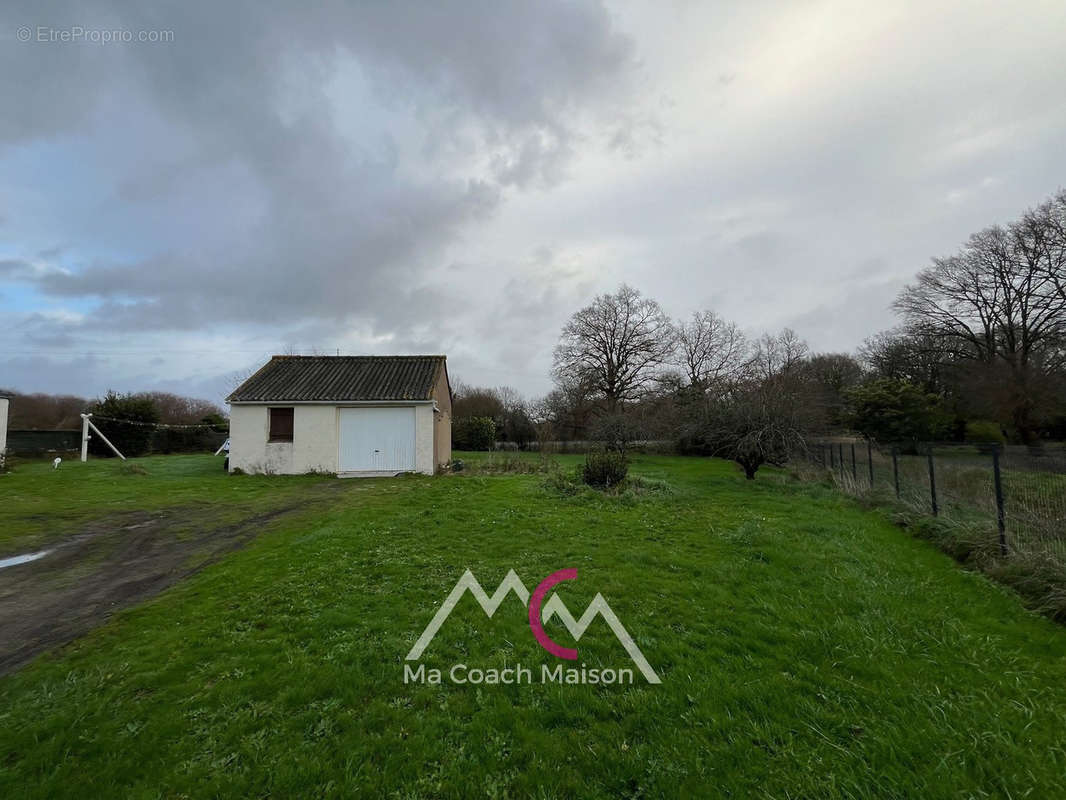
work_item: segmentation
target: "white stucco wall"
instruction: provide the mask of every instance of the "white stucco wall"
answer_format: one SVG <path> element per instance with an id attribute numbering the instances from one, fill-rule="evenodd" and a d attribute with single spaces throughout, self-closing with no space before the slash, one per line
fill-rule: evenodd
<path id="1" fill-rule="evenodd" d="M 435 471 L 434 456 L 434 416 L 432 404 L 426 404 L 415 407 L 415 467 L 418 472 L 432 475 Z"/>
<path id="2" fill-rule="evenodd" d="M 232 405 L 230 412 L 230 441 L 229 466 L 231 471 L 238 469 L 251 474 L 292 474 L 292 443 L 268 443 L 268 420 L 267 405 Z"/>
<path id="3" fill-rule="evenodd" d="M 0 397 L 0 467 L 2 467 L 4 462 L 4 457 L 6 449 L 6 444 L 8 424 L 8 420 L 9 402 L 8 398 Z"/>
<path id="4" fill-rule="evenodd" d="M 336 406 L 322 405 L 312 405 L 302 406 L 296 405 L 294 412 L 294 440 L 292 444 L 293 473 L 304 473 L 312 471 L 335 473 L 338 468 L 338 412 Z"/>
<path id="5" fill-rule="evenodd" d="M 268 442 L 269 418 L 267 405 L 232 404 L 230 416 L 230 470 L 238 469 L 251 474 L 299 474 L 311 471 L 336 472 L 338 468 L 338 406 L 311 404 L 306 405 L 294 404 L 294 425 L 293 442 Z M 433 434 L 433 412 L 431 404 L 415 405 L 415 467 L 418 472 L 434 474 Z"/>

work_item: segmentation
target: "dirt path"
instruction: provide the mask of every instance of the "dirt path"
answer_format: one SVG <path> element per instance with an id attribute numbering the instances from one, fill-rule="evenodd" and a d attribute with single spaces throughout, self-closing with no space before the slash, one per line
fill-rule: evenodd
<path id="1" fill-rule="evenodd" d="M 106 621 L 112 613 L 149 598 L 256 537 L 269 522 L 309 504 L 307 500 L 245 517 L 234 523 L 219 523 L 215 508 L 208 506 L 168 509 L 164 511 L 120 513 L 98 521 L 52 545 L 48 555 L 38 560 L 0 569 L 0 676 L 8 674 L 46 650 L 68 643 Z"/>

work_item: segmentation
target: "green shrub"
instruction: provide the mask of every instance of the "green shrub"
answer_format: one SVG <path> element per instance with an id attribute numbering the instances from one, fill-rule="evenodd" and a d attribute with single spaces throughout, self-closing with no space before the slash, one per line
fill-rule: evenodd
<path id="1" fill-rule="evenodd" d="M 628 470 L 628 458 L 616 452 L 609 451 L 607 452 L 594 452 L 587 454 L 585 462 L 581 469 L 581 479 L 585 484 L 598 488 L 608 488 L 616 485 L 625 480 Z"/>
<path id="2" fill-rule="evenodd" d="M 479 451 L 487 451 L 492 450 L 495 443 L 496 433 L 496 425 L 491 417 L 464 417 L 456 420 L 453 429 L 453 447 L 458 450 Z"/>
<path id="3" fill-rule="evenodd" d="M 938 440 L 949 433 L 951 417 L 941 397 L 906 381 L 886 378 L 872 380 L 847 390 L 846 395 L 849 406 L 847 421 L 848 425 L 866 436 L 881 442 L 896 442 L 914 447 L 918 442 Z"/>
<path id="4" fill-rule="evenodd" d="M 119 395 L 110 391 L 91 408 L 93 416 L 106 419 L 93 419 L 94 423 L 108 439 L 127 457 L 141 456 L 149 451 L 155 427 L 160 418 L 158 408 L 154 400 L 144 395 Z M 93 455 L 107 457 L 115 455 L 97 433 L 90 431 L 89 450 Z"/>
<path id="5" fill-rule="evenodd" d="M 576 495 L 580 487 L 574 479 L 572 474 L 568 474 L 559 469 L 549 472 L 544 482 L 544 487 L 550 491 L 563 496 L 571 496 Z"/>
<path id="6" fill-rule="evenodd" d="M 545 458 L 524 458 L 517 453 L 509 452 L 493 452 L 489 456 L 473 461 L 470 465 L 470 472 L 478 474 L 502 474 L 506 473 L 529 474 L 548 472 L 558 469 L 558 464 L 554 460 Z"/>
<path id="7" fill-rule="evenodd" d="M 965 438 L 967 442 L 983 444 L 998 444 L 1002 445 L 1006 443 L 1006 438 L 997 422 L 982 420 L 966 422 Z"/>
<path id="8" fill-rule="evenodd" d="M 214 431 L 210 428 L 190 427 L 157 428 L 152 434 L 150 441 L 150 452 L 164 454 L 194 452 L 215 452 L 225 439 L 225 435 Z"/>
<path id="9" fill-rule="evenodd" d="M 673 494 L 675 490 L 672 484 L 665 480 L 640 476 L 631 476 L 626 481 L 626 489 L 638 495 L 645 494 Z"/>
<path id="10" fill-rule="evenodd" d="M 217 433 L 228 434 L 229 426 L 229 422 L 226 417 L 219 413 L 211 413 L 201 418 L 200 423 L 210 425 L 212 430 Z"/>

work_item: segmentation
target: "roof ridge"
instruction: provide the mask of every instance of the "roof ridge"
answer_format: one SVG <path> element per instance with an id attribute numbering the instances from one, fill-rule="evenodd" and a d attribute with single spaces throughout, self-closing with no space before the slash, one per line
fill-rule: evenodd
<path id="1" fill-rule="evenodd" d="M 227 397 L 227 402 L 295 402 L 431 400 L 440 374 L 446 367 L 446 355 L 279 355 L 273 357 Z"/>

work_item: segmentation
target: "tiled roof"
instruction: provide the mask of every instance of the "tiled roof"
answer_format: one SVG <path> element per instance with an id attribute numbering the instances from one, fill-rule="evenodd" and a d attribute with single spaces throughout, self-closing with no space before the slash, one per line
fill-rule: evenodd
<path id="1" fill-rule="evenodd" d="M 445 363 L 445 356 L 289 356 L 277 355 L 230 394 L 228 402 L 390 401 L 409 400 L 432 400 L 432 390 Z"/>

